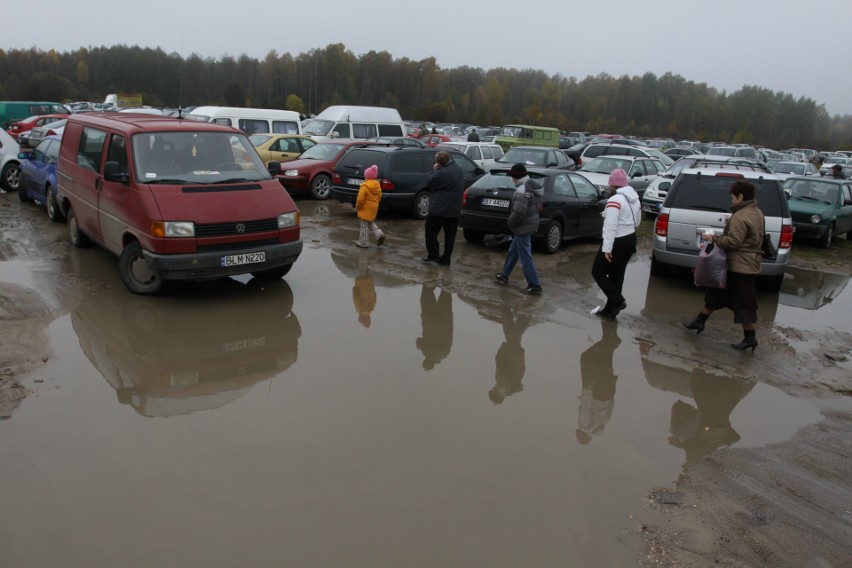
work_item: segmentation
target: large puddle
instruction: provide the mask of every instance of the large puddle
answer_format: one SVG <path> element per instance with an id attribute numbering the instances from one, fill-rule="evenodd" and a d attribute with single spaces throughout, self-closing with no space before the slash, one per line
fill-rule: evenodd
<path id="1" fill-rule="evenodd" d="M 649 514 L 643 498 L 652 487 L 670 485 L 684 470 L 723 446 L 758 446 L 782 441 L 821 416 L 814 406 L 770 387 L 659 356 L 615 324 L 573 314 L 547 322 L 530 316 L 529 298 L 501 289 L 499 304 L 487 304 L 437 286 L 413 285 L 372 271 L 365 265 L 309 245 L 285 283 L 223 282 L 194 293 L 156 299 L 132 296 L 121 286 L 109 255 L 96 256 L 111 287 L 51 324 L 49 335 L 54 355 L 32 380 L 44 381 L 9 421 L 0 424 L 0 487 L 5 487 L 0 522 L 1 563 L 10 566 L 493 566 L 619 566 L 635 564 L 637 516 Z M 647 262 L 630 264 L 627 314 L 672 322 L 698 307 L 701 294 L 676 282 L 647 278 Z M 803 293 L 765 309 L 761 316 L 801 321 L 805 314 L 819 314 L 827 296 L 849 314 L 850 292 L 835 285 L 816 300 Z"/>

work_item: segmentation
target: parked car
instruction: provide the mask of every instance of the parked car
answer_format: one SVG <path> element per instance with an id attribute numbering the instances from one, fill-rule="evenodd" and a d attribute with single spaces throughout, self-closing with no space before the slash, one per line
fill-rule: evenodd
<path id="1" fill-rule="evenodd" d="M 718 156 L 716 157 L 709 157 L 702 154 L 696 154 L 682 157 L 673 164 L 660 173 L 660 175 L 649 183 L 642 195 L 642 209 L 648 219 L 656 217 L 672 183 L 682 170 L 693 166 L 698 160 L 727 162 L 732 159 Z M 739 161 L 737 158 L 732 160 Z"/>
<path id="2" fill-rule="evenodd" d="M 495 161 L 503 156 L 503 149 L 498 145 L 493 143 L 481 142 L 451 142 L 447 143 L 443 143 L 437 146 L 438 149 L 454 150 L 464 154 L 470 158 L 479 166 L 487 171 L 495 164 Z"/>
<path id="3" fill-rule="evenodd" d="M 0 187 L 9 192 L 17 191 L 19 187 L 20 177 L 20 172 L 19 168 L 20 160 L 19 156 L 21 149 L 17 141 L 3 129 L 0 129 Z"/>
<path id="4" fill-rule="evenodd" d="M 795 175 L 804 176 L 817 175 L 819 172 L 814 164 L 810 162 L 798 162 L 775 160 L 769 160 L 766 164 L 769 169 L 783 180 Z"/>
<path id="5" fill-rule="evenodd" d="M 434 148 L 409 148 L 398 146 L 369 146 L 350 150 L 339 161 L 333 171 L 333 179 L 332 196 L 340 202 L 355 204 L 360 185 L 364 180 L 364 170 L 373 165 L 377 166 L 383 195 L 380 204 L 380 211 L 392 209 L 409 211 L 416 218 L 425 219 L 428 212 L 430 193 L 426 186 L 435 162 L 435 156 L 438 150 Z M 465 188 L 469 186 L 486 172 L 466 156 L 454 151 L 449 151 L 450 156 L 461 167 L 465 177 Z"/>
<path id="6" fill-rule="evenodd" d="M 371 142 L 380 144 L 397 145 L 421 148 L 427 146 L 424 142 L 416 138 L 408 137 L 395 137 L 385 136 L 383 137 L 377 137 L 366 139 L 365 142 Z"/>
<path id="7" fill-rule="evenodd" d="M 699 155 L 700 153 L 696 150 L 692 148 L 682 147 L 676 147 L 663 151 L 664 154 L 675 160 L 677 160 L 683 157 L 688 156 Z"/>
<path id="8" fill-rule="evenodd" d="M 286 162 L 295 159 L 301 155 L 304 151 L 317 144 L 315 141 L 308 136 L 293 134 L 272 134 L 264 133 L 251 135 L 249 139 L 255 147 L 264 163 L 268 165 L 271 161 Z"/>
<path id="9" fill-rule="evenodd" d="M 34 115 L 12 124 L 7 130 L 8 133 L 21 143 L 18 137 L 21 133 L 29 131 L 36 127 L 42 126 L 50 122 L 53 122 L 57 120 L 67 118 L 68 114 L 64 114 L 54 113 L 55 114 Z"/>
<path id="10" fill-rule="evenodd" d="M 777 292 L 781 288 L 793 238 L 793 226 L 787 199 L 781 180 L 763 165 L 700 160 L 690 167 L 681 171 L 669 190 L 655 223 L 653 248 L 650 271 L 652 276 L 663 276 L 676 267 L 692 269 L 696 267 L 702 234 L 711 229 L 722 230 L 729 215 L 731 202 L 730 187 L 735 181 L 748 181 L 756 187 L 756 200 L 765 217 L 765 229 L 777 251 L 775 258 L 763 258 L 760 281 L 767 289 Z"/>
<path id="11" fill-rule="evenodd" d="M 641 199 L 648 185 L 658 177 L 666 168 L 662 162 L 654 158 L 632 156 L 604 155 L 586 162 L 580 170 L 590 181 L 603 191 L 609 191 L 609 177 L 612 171 L 619 168 L 624 170 L 627 174 L 630 186 L 635 190 Z"/>
<path id="12" fill-rule="evenodd" d="M 48 136 L 55 135 L 61 136 L 64 128 L 67 122 L 67 119 L 59 119 L 34 128 L 30 131 L 30 135 L 27 141 L 28 147 L 33 148 L 37 147 L 40 142 Z"/>
<path id="13" fill-rule="evenodd" d="M 565 170 L 572 170 L 576 169 L 575 162 L 562 151 L 557 148 L 534 146 L 515 146 L 510 148 L 503 156 L 495 160 L 497 165 L 503 164 L 510 166 L 516 163 L 521 163 L 528 167 L 536 167 L 553 168 Z"/>
<path id="14" fill-rule="evenodd" d="M 280 174 L 276 176 L 285 189 L 291 194 L 309 192 L 312 197 L 319 200 L 328 199 L 331 195 L 333 170 L 338 161 L 346 152 L 355 147 L 363 147 L 369 143 L 361 141 L 344 140 L 339 142 L 321 142 L 310 148 L 296 159 L 286 163 Z"/>
<path id="15" fill-rule="evenodd" d="M 784 181 L 784 189 L 790 197 L 788 203 L 795 231 L 796 238 L 816 239 L 820 247 L 828 249 L 835 235 L 846 233 L 846 240 L 852 240 L 852 181 L 825 177 L 793 176 Z"/>
<path id="16" fill-rule="evenodd" d="M 453 139 L 450 135 L 446 134 L 428 134 L 419 139 L 423 144 L 429 147 L 434 147 L 440 144 L 453 141 Z"/>
<path id="17" fill-rule="evenodd" d="M 57 193 L 58 188 L 56 176 L 56 171 L 61 141 L 59 136 L 53 135 L 47 137 L 32 151 L 19 154 L 20 161 L 20 184 L 18 190 L 19 199 L 23 202 L 34 201 L 41 206 L 45 206 L 50 219 L 56 222 L 66 220 L 58 204 Z"/>
<path id="18" fill-rule="evenodd" d="M 599 190 L 581 173 L 548 168 L 531 167 L 527 169 L 530 178 L 544 188 L 540 218 L 539 229 L 533 238 L 535 244 L 545 252 L 552 254 L 559 250 L 564 240 L 587 236 L 601 236 L 603 222 L 602 211 L 610 194 Z M 516 189 L 507 167 L 493 169 L 465 191 L 459 225 L 466 241 L 476 243 L 482 242 L 485 236 L 491 234 L 511 234 L 508 225 L 511 198 Z"/>
<path id="19" fill-rule="evenodd" d="M 643 147 L 627 144 L 619 144 L 611 142 L 598 142 L 589 145 L 582 151 L 578 160 L 575 160 L 579 169 L 589 160 L 604 155 L 613 155 L 643 157 L 655 158 L 661 162 L 667 167 L 674 163 L 675 160 L 656 149 L 648 147 Z"/>

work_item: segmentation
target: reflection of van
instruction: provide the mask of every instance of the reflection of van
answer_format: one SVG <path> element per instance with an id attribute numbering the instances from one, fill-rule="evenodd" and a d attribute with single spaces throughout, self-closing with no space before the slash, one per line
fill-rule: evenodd
<path id="1" fill-rule="evenodd" d="M 513 146 L 524 145 L 546 146 L 555 148 L 559 148 L 560 135 L 559 130 L 555 128 L 524 125 L 509 124 L 502 127 L 499 135 L 496 136 L 494 142 L 501 146 L 506 151 Z"/>
<path id="2" fill-rule="evenodd" d="M 186 118 L 235 127 L 250 136 L 254 134 L 265 133 L 302 134 L 301 125 L 299 113 L 293 111 L 269 109 L 210 106 L 203 106 L 193 109 Z"/>
<path id="3" fill-rule="evenodd" d="M 0 128 L 7 129 L 11 124 L 35 115 L 56 114 L 68 114 L 69 110 L 64 105 L 54 102 L 11 101 L 4 101 L 0 103 Z"/>
<path id="4" fill-rule="evenodd" d="M 326 141 L 334 139 L 345 140 L 362 140 L 379 137 L 405 137 L 407 131 L 399 113 L 396 109 L 384 107 L 354 106 L 330 106 L 314 118 L 305 121 L 303 128 L 303 133 L 311 136 L 318 141 Z"/>
<path id="5" fill-rule="evenodd" d="M 71 115 L 68 120 L 61 145 L 57 173 L 60 209 L 67 215 L 71 243 L 81 248 L 91 240 L 119 257 L 119 273 L 126 287 L 135 294 L 160 294 L 168 280 L 201 280 L 249 273 L 257 277 L 275 279 L 285 276 L 302 251 L 299 212 L 291 198 L 267 169 L 246 135 L 233 128 L 183 119 L 136 114 L 92 113 Z"/>

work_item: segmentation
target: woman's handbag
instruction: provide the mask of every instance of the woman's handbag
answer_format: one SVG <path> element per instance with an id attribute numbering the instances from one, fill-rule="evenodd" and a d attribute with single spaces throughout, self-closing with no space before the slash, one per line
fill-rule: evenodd
<path id="1" fill-rule="evenodd" d="M 700 252 L 698 256 L 698 260 L 694 275 L 694 282 L 696 286 L 716 288 L 726 288 L 727 256 L 724 250 L 710 241 Z"/>
<path id="2" fill-rule="evenodd" d="M 772 242 L 769 234 L 764 232 L 761 248 L 762 256 L 765 258 L 775 258 L 777 255 L 777 251 Z"/>

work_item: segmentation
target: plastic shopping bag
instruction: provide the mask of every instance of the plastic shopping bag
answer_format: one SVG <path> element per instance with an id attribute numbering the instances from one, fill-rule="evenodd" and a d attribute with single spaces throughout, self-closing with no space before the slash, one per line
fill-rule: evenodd
<path id="1" fill-rule="evenodd" d="M 694 275 L 695 286 L 718 288 L 726 288 L 727 257 L 725 251 L 720 247 L 710 241 L 700 252 L 698 256 L 698 260 Z"/>

